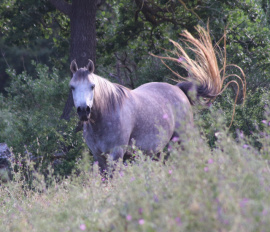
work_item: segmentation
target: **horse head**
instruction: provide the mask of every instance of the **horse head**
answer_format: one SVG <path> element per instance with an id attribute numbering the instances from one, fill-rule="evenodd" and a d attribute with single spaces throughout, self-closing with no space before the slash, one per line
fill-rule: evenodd
<path id="1" fill-rule="evenodd" d="M 70 87 L 72 91 L 74 103 L 75 107 L 76 107 L 79 118 L 82 121 L 88 121 L 90 118 L 91 113 L 91 109 L 93 105 L 94 97 L 94 93 L 95 83 L 92 81 L 91 76 L 93 75 L 94 69 L 94 65 L 92 61 L 90 60 L 86 67 L 87 68 L 80 68 L 79 70 L 75 60 L 73 60 L 70 65 L 70 69 L 73 74 L 73 76 L 69 84 Z"/>

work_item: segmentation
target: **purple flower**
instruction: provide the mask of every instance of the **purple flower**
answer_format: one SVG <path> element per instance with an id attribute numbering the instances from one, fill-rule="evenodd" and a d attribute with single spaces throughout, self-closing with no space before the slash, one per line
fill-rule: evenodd
<path id="1" fill-rule="evenodd" d="M 176 223 L 180 226 L 182 224 L 181 219 L 180 217 L 176 217 L 175 219 Z"/>
<path id="2" fill-rule="evenodd" d="M 179 57 L 178 60 L 179 63 L 184 62 L 186 62 L 186 59 L 183 57 Z"/>
<path id="3" fill-rule="evenodd" d="M 240 207 L 242 208 L 245 207 L 249 200 L 248 198 L 243 198 L 240 203 Z"/>
<path id="4" fill-rule="evenodd" d="M 123 177 L 124 176 L 124 172 L 122 171 L 119 172 L 120 177 Z"/>
<path id="5" fill-rule="evenodd" d="M 141 225 L 143 225 L 145 223 L 144 219 L 141 219 L 137 222 Z"/>
<path id="6" fill-rule="evenodd" d="M 249 147 L 247 144 L 244 144 L 243 147 L 245 149 Z"/>
<path id="7" fill-rule="evenodd" d="M 85 224 L 81 224 L 80 226 L 80 230 L 84 231 L 85 229 L 86 231 L 86 225 Z"/>
<path id="8" fill-rule="evenodd" d="M 163 116 L 163 119 L 168 119 L 168 117 L 169 119 L 168 114 L 165 113 Z"/>
<path id="9" fill-rule="evenodd" d="M 264 209 L 262 213 L 262 215 L 266 216 L 268 213 L 267 209 Z"/>
<path id="10" fill-rule="evenodd" d="M 171 170 L 170 170 L 167 172 L 171 175 L 173 171 Z"/>
<path id="11" fill-rule="evenodd" d="M 208 161 L 208 164 L 212 164 L 214 162 L 212 158 L 211 157 Z"/>
<path id="12" fill-rule="evenodd" d="M 176 136 L 172 138 L 173 143 L 174 142 L 178 142 L 179 141 L 179 137 Z"/>
<path id="13" fill-rule="evenodd" d="M 204 167 L 204 171 L 207 172 L 209 171 L 209 168 L 208 167 Z"/>
<path id="14" fill-rule="evenodd" d="M 267 120 L 262 120 L 263 125 L 264 124 L 267 124 Z"/>
<path id="15" fill-rule="evenodd" d="M 126 217 L 127 222 L 128 221 L 131 221 L 132 220 L 132 216 L 128 214 Z"/>
<path id="16" fill-rule="evenodd" d="M 141 215 L 143 213 L 143 209 L 141 208 L 139 208 L 138 213 Z"/>
<path id="17" fill-rule="evenodd" d="M 135 177 L 131 177 L 130 180 L 130 182 L 133 182 L 135 179 Z"/>
<path id="18" fill-rule="evenodd" d="M 160 201 L 159 200 L 157 195 L 154 195 L 154 201 L 156 202 Z"/>
<path id="19" fill-rule="evenodd" d="M 244 138 L 244 135 L 243 130 L 242 132 L 241 130 L 239 134 L 240 138 Z"/>

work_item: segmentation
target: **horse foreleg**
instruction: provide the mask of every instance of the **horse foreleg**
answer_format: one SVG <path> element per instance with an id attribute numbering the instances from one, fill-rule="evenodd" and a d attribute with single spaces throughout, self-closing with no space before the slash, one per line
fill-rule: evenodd
<path id="1" fill-rule="evenodd" d="M 115 147 L 114 147 L 112 151 L 110 153 L 108 157 L 108 170 L 107 170 L 110 176 L 111 178 L 112 176 L 112 175 L 115 169 L 116 164 L 119 159 L 123 160 L 123 159 L 125 152 L 123 148 L 119 146 Z"/>
<path id="2" fill-rule="evenodd" d="M 99 168 L 101 175 L 105 174 L 107 170 L 107 166 L 106 157 L 102 155 L 99 155 L 95 157 L 94 155 L 94 161 L 98 163 Z"/>

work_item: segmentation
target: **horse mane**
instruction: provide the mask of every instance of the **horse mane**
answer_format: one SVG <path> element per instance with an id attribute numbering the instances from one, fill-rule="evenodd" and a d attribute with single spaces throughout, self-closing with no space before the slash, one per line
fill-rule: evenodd
<path id="1" fill-rule="evenodd" d="M 122 106 L 125 99 L 129 97 L 130 91 L 130 89 L 116 83 L 113 83 L 106 79 L 94 74 L 90 75 L 90 79 L 95 85 L 94 94 L 95 94 L 94 98 L 93 109 L 94 112 L 100 114 L 113 112 L 114 111 L 118 108 Z"/>
<path id="2" fill-rule="evenodd" d="M 208 101 L 214 100 L 220 94 L 232 83 L 236 84 L 237 88 L 237 94 L 236 94 L 231 125 L 232 123 L 235 111 L 235 106 L 238 96 L 240 89 L 238 82 L 234 80 L 229 81 L 223 88 L 223 85 L 225 80 L 230 77 L 234 77 L 238 79 L 242 85 L 243 93 L 243 103 L 244 103 L 246 92 L 246 84 L 245 75 L 243 71 L 239 66 L 232 64 L 226 64 L 226 31 L 224 34 L 224 53 L 220 52 L 222 51 L 217 44 L 213 46 L 209 31 L 209 27 L 207 25 L 207 30 L 200 26 L 194 27 L 198 33 L 199 38 L 197 39 L 186 30 L 185 29 L 181 35 L 184 38 L 180 40 L 186 45 L 188 50 L 189 50 L 195 54 L 195 59 L 190 58 L 189 56 L 180 44 L 172 40 L 169 40 L 173 43 L 175 50 L 171 52 L 178 57 L 177 58 L 168 56 L 164 57 L 151 54 L 156 57 L 160 58 L 163 63 L 168 68 L 179 78 L 177 81 L 179 85 L 179 79 L 183 79 L 188 81 L 195 82 L 198 86 L 201 91 L 198 95 L 209 99 Z M 169 60 L 175 62 L 182 67 L 188 71 L 188 77 L 184 77 L 170 68 L 163 60 Z M 230 66 L 236 68 L 241 71 L 242 78 L 236 74 L 232 74 L 226 75 L 226 68 Z M 217 53 L 223 60 L 223 67 L 219 70 L 218 62 L 216 56 Z M 221 75 L 222 71 L 224 73 Z"/>

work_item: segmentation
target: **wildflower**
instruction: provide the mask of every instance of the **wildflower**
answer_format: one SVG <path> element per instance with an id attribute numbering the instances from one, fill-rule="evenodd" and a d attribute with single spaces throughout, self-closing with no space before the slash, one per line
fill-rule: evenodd
<path id="1" fill-rule="evenodd" d="M 175 142 L 179 141 L 179 137 L 176 136 L 172 138 L 172 141 Z"/>
<path id="2" fill-rule="evenodd" d="M 239 134 L 240 138 L 244 138 L 244 132 L 242 131 L 241 130 Z"/>
<path id="3" fill-rule="evenodd" d="M 212 164 L 214 162 L 213 159 L 210 158 L 208 161 L 208 164 Z"/>
<path id="4" fill-rule="evenodd" d="M 140 215 L 143 213 L 143 209 L 141 208 L 140 207 L 138 211 Z"/>
<path id="5" fill-rule="evenodd" d="M 214 134 L 216 138 L 220 137 L 221 133 L 219 132 L 217 132 Z"/>
<path id="6" fill-rule="evenodd" d="M 131 221 L 132 220 L 132 216 L 128 214 L 126 217 L 127 222 L 128 221 Z"/>
<path id="7" fill-rule="evenodd" d="M 168 117 L 169 119 L 168 114 L 165 113 L 163 116 L 163 119 L 168 119 Z"/>
<path id="8" fill-rule="evenodd" d="M 120 177 L 123 177 L 124 176 L 124 172 L 122 171 L 119 172 Z"/>
<path id="9" fill-rule="evenodd" d="M 143 225 L 145 223 L 144 220 L 145 219 L 141 219 L 137 222 L 141 225 Z"/>
<path id="10" fill-rule="evenodd" d="M 153 197 L 155 202 L 158 202 L 159 200 L 157 195 L 153 195 L 155 196 Z"/>
<path id="11" fill-rule="evenodd" d="M 186 59 L 183 57 L 179 57 L 178 60 L 179 63 L 184 62 L 186 62 Z"/>
<path id="12" fill-rule="evenodd" d="M 86 225 L 85 224 L 81 224 L 80 226 L 80 230 L 84 231 L 85 229 L 86 231 Z"/>
<path id="13" fill-rule="evenodd" d="M 204 167 L 204 171 L 207 172 L 209 171 L 209 168 L 208 167 Z"/>
<path id="14" fill-rule="evenodd" d="M 265 216 L 268 214 L 267 208 L 266 210 L 265 208 L 262 212 L 262 215 Z"/>
<path id="15" fill-rule="evenodd" d="M 248 198 L 243 198 L 240 203 L 240 207 L 242 208 L 245 207 L 249 200 Z"/>
<path id="16" fill-rule="evenodd" d="M 180 226 L 182 223 L 181 222 L 181 218 L 180 217 L 176 217 L 175 219 L 176 223 Z"/>
<path id="17" fill-rule="evenodd" d="M 135 179 L 135 177 L 131 177 L 133 178 L 130 178 L 130 182 L 133 182 Z"/>
<path id="18" fill-rule="evenodd" d="M 245 149 L 249 147 L 247 144 L 244 144 L 243 147 Z"/>
<path id="19" fill-rule="evenodd" d="M 167 172 L 171 175 L 172 174 L 172 170 L 170 170 Z"/>

